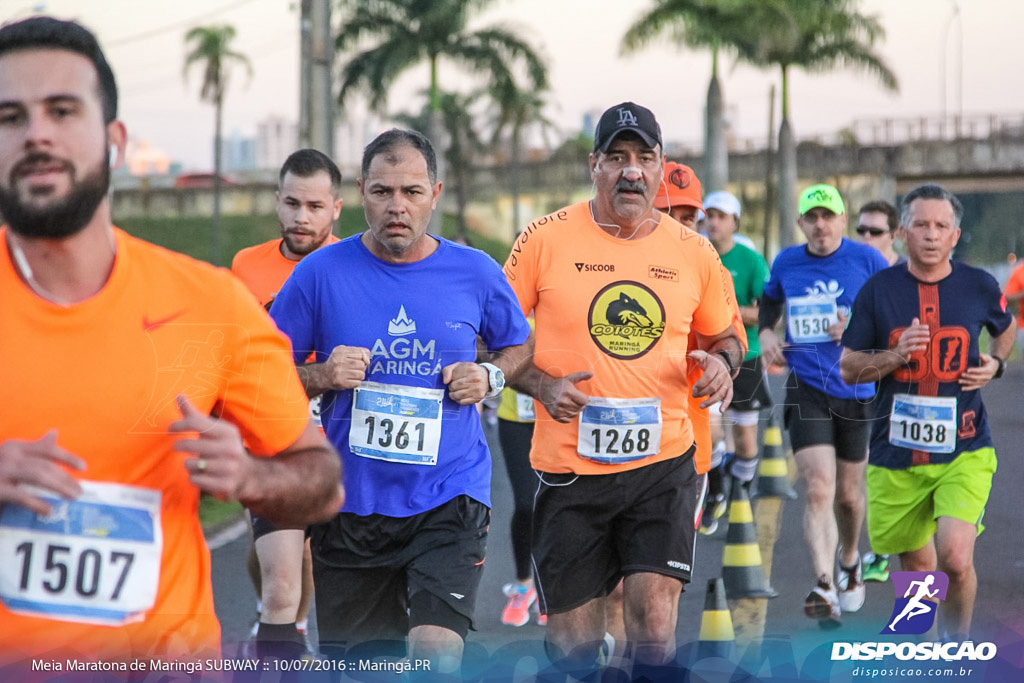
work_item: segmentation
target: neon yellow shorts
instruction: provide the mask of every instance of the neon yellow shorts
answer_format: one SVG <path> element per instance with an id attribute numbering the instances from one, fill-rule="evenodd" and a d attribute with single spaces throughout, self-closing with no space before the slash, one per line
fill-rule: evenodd
<path id="1" fill-rule="evenodd" d="M 866 475 L 868 498 L 867 521 L 872 550 L 879 554 L 897 554 L 921 549 L 936 532 L 938 517 L 952 517 L 977 526 L 979 535 L 983 529 L 982 519 L 991 488 L 992 477 L 997 469 L 997 459 L 993 447 L 960 453 L 951 463 L 913 466 L 905 470 L 894 470 L 868 465 Z"/>

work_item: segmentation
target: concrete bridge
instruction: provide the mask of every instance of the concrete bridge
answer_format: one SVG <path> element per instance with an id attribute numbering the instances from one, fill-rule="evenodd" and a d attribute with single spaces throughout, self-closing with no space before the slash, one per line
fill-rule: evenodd
<path id="1" fill-rule="evenodd" d="M 828 181 L 840 188 L 851 212 L 865 202 L 879 197 L 892 200 L 922 182 L 939 182 L 965 199 L 965 246 L 981 249 L 989 259 L 1024 247 L 1024 193 L 1024 113 L 1015 115 L 995 116 L 859 120 L 828 139 L 804 140 L 797 147 L 799 186 Z M 512 200 L 508 192 L 510 168 L 503 166 L 476 167 L 470 175 L 468 217 L 471 227 L 487 235 L 510 241 L 529 221 L 567 204 L 593 195 L 584 148 L 567 153 L 564 147 L 561 156 L 520 166 L 519 214 L 524 225 L 512 225 Z M 774 212 L 765 213 L 765 189 L 770 155 L 750 142 L 738 142 L 730 156 L 730 189 L 741 198 L 745 210 L 741 231 L 761 241 L 767 254 L 775 254 L 777 228 Z M 174 189 L 156 179 L 121 178 L 114 196 L 114 217 L 143 216 L 209 215 L 212 208 L 212 189 Z M 255 175 L 249 183 L 224 187 L 224 214 L 259 215 L 273 212 L 276 171 Z M 668 143 L 669 157 L 690 164 L 701 175 L 701 151 Z M 348 206 L 358 205 L 353 172 L 347 172 L 343 195 Z M 454 196 L 449 177 L 444 210 L 455 211 Z"/>

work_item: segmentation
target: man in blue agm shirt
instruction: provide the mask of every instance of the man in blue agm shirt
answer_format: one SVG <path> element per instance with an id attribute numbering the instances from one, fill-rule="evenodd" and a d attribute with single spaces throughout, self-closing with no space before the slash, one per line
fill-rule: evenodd
<path id="1" fill-rule="evenodd" d="M 272 306 L 271 314 L 292 341 L 297 365 L 315 350 L 316 362 L 299 368 L 309 397 L 323 394 L 322 417 L 326 433 L 341 455 L 350 489 L 343 510 L 330 522 L 311 528 L 317 618 L 322 651 L 341 656 L 341 648 L 368 641 L 409 641 L 409 658 L 431 660 L 431 672 L 457 672 L 482 570 L 490 507 L 491 461 L 475 404 L 497 394 L 525 357 L 530 329 L 499 266 L 485 253 L 427 234 L 426 229 L 441 192 L 431 143 L 419 133 L 395 129 L 380 135 L 365 148 L 359 185 L 369 230 L 308 255 L 297 267 Z M 478 336 L 493 355 L 490 363 L 476 364 Z"/>

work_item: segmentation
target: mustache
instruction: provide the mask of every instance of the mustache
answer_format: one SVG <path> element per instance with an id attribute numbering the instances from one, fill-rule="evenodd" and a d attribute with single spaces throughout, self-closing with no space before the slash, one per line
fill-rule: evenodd
<path id="1" fill-rule="evenodd" d="M 621 178 L 616 184 L 614 188 L 616 192 L 637 192 L 644 196 L 647 194 L 647 186 L 641 181 L 629 181 Z"/>
<path id="2" fill-rule="evenodd" d="M 25 157 L 14 166 L 11 171 L 12 178 L 19 176 L 25 173 L 28 168 L 37 165 L 51 165 L 55 164 L 60 166 L 62 170 L 71 170 L 71 165 L 67 161 L 54 157 L 50 154 L 39 152 L 34 152 Z"/>

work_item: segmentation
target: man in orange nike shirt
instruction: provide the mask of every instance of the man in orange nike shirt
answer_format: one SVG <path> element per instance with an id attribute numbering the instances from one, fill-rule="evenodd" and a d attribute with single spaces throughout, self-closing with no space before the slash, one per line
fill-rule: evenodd
<path id="1" fill-rule="evenodd" d="M 232 272 L 241 279 L 267 309 L 299 261 L 320 247 L 338 241 L 332 230 L 342 208 L 340 171 L 329 157 L 316 149 L 302 149 L 290 154 L 279 172 L 279 188 L 276 194 L 276 208 L 281 230 L 281 237 L 241 250 L 233 259 Z M 312 563 L 306 530 L 276 527 L 263 518 L 253 515 L 252 521 L 254 545 L 249 565 L 261 599 L 259 623 L 255 635 L 257 656 L 275 655 L 288 659 L 301 656 L 305 649 L 304 632 L 313 590 Z M 311 401 L 315 421 L 319 422 L 320 396 Z"/>
<path id="2" fill-rule="evenodd" d="M 313 424 L 290 355 L 290 346 L 242 285 L 227 272 L 137 240 L 112 225 L 108 193 L 111 165 L 121 162 L 127 131 L 118 118 L 115 78 L 93 34 L 77 23 L 35 16 L 0 28 L 0 209 L 7 222 L 0 235 L 0 357 L 0 478 L 0 676 L 14 680 L 34 659 L 90 661 L 115 669 L 135 660 L 193 661 L 219 655 L 220 627 L 214 611 L 209 556 L 197 515 L 200 491 L 239 502 L 279 524 L 301 526 L 332 516 L 343 502 L 338 458 Z"/>

